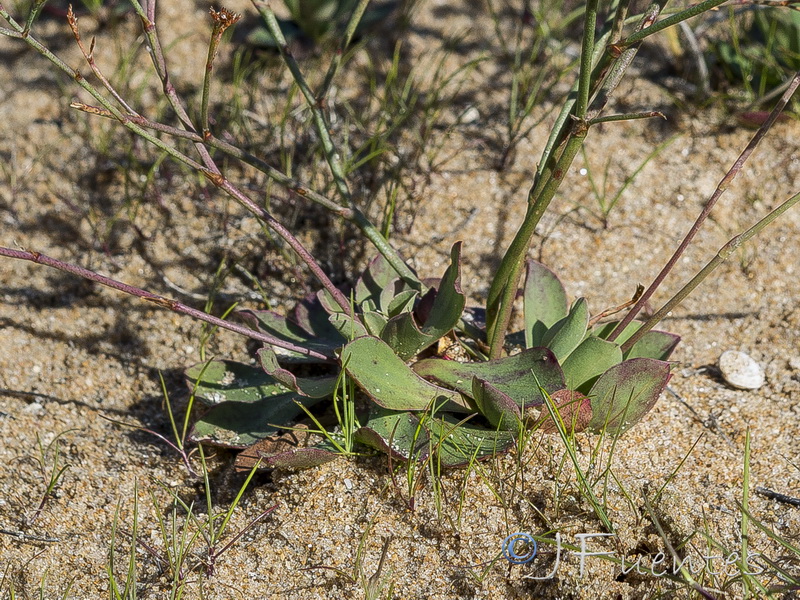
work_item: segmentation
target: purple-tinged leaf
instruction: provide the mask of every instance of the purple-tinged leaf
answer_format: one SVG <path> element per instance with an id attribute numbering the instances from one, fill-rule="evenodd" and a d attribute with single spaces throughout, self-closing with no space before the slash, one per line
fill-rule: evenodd
<path id="1" fill-rule="evenodd" d="M 622 433 L 640 420 L 655 404 L 670 378 L 670 366 L 667 362 L 646 358 L 635 358 L 623 362 L 607 371 L 596 381 L 588 394 L 592 409 L 592 418 L 588 428 L 597 432 L 604 431 L 611 434 Z"/>
<path id="2" fill-rule="evenodd" d="M 565 389 L 554 393 L 551 397 L 561 421 L 560 425 L 569 433 L 583 431 L 590 424 L 592 417 L 592 411 L 590 399 L 579 392 Z M 543 406 L 539 418 L 534 427 L 545 433 L 553 433 L 557 431 L 559 426 L 554 419 L 548 406 Z"/>
<path id="3" fill-rule="evenodd" d="M 275 354 L 270 348 L 264 347 L 257 352 L 262 367 L 266 373 L 287 388 L 301 395 L 316 398 L 323 398 L 334 394 L 338 377 L 334 376 L 315 378 L 308 378 L 298 377 L 288 370 L 281 367 Z"/>
<path id="4" fill-rule="evenodd" d="M 472 377 L 486 381 L 513 400 L 520 407 L 543 404 L 544 398 L 539 388 L 540 384 L 550 394 L 564 387 L 564 375 L 553 353 L 548 348 L 532 348 L 515 355 L 485 362 L 460 363 L 455 361 L 434 358 L 422 360 L 412 365 L 415 372 L 423 377 L 432 379 L 465 395 L 472 395 Z"/>

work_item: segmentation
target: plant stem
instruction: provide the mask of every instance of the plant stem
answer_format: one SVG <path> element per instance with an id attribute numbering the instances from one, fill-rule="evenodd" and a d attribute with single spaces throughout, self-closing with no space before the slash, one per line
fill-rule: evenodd
<path id="1" fill-rule="evenodd" d="M 317 131 L 320 137 L 325 157 L 330 169 L 337 190 L 344 205 L 348 207 L 352 206 L 352 196 L 347 184 L 346 179 L 340 157 L 331 137 L 329 127 L 319 102 L 304 77 L 297 62 L 289 49 L 274 13 L 268 2 L 261 0 L 252 0 L 260 14 L 277 45 L 283 59 L 305 99 L 308 107 L 312 114 Z"/>
<path id="2" fill-rule="evenodd" d="M 592 75 L 595 61 L 599 59 L 598 46 L 605 42 L 594 43 L 594 31 L 597 3 L 593 2 L 587 8 L 584 35 L 592 39 L 591 47 L 584 38 L 574 110 L 562 121 L 563 110 L 555 127 L 566 128 L 570 116 L 573 122 L 564 142 L 557 142 L 562 136 L 561 130 L 551 135 L 543 156 L 544 166 L 540 165 L 540 171 L 528 196 L 528 210 L 521 226 L 503 258 L 490 288 L 487 300 L 487 340 L 490 346 L 489 358 L 494 359 L 500 356 L 513 309 L 513 304 L 519 284 L 525 257 L 539 221 L 551 202 L 588 132 L 589 124 L 587 117 L 596 119 L 607 103 L 638 50 L 639 43 L 619 53 L 611 69 L 599 69 L 595 76 L 606 78 L 599 82 Z M 637 29 L 642 29 L 654 21 L 660 10 L 659 4 L 653 4 L 638 22 Z M 590 92 L 601 83 L 603 87 L 592 104 L 593 108 L 589 115 Z M 556 160 L 554 154 L 561 149 Z"/>
<path id="3" fill-rule="evenodd" d="M 629 323 L 635 318 L 675 265 L 680 257 L 692 241 L 707 218 L 716 203 L 742 168 L 747 160 L 777 119 L 795 91 L 800 84 L 800 70 L 793 78 L 789 86 L 767 119 L 761 126 L 749 143 L 720 182 L 687 234 L 672 256 L 649 287 L 608 337 L 608 341 L 614 341 Z M 630 347 L 632 343 L 629 339 L 624 346 Z M 638 332 L 631 340 L 641 337 Z M 672 299 L 668 304 L 675 306 Z M 654 321 L 652 317 L 647 322 Z"/>
<path id="4" fill-rule="evenodd" d="M 340 68 L 343 56 L 352 39 L 370 0 L 360 0 L 349 20 L 347 25 L 338 50 L 335 52 L 321 88 L 317 95 L 317 102 L 322 105 L 323 104 L 334 79 Z"/>
<path id="5" fill-rule="evenodd" d="M 421 290 L 423 285 L 413 272 L 386 240 L 379 230 L 369 221 L 367 217 L 354 206 L 352 196 L 347 184 L 340 156 L 332 140 L 329 127 L 322 109 L 322 97 L 317 98 L 306 81 L 297 62 L 291 53 L 275 16 L 268 3 L 258 0 L 253 0 L 254 5 L 261 15 L 270 33 L 276 41 L 282 57 L 302 93 L 311 112 L 323 147 L 323 151 L 343 206 L 354 211 L 351 220 L 374 245 L 406 283 L 414 289 Z M 360 16 L 359 10 L 366 7 L 367 2 L 362 1 L 351 19 L 348 29 L 352 26 L 353 32 Z"/>
<path id="6" fill-rule="evenodd" d="M 620 47 L 628 46 L 641 41 L 647 37 L 665 29 L 723 4 L 729 0 L 706 0 L 690 7 L 634 33 L 618 43 Z"/>
<path id="7" fill-rule="evenodd" d="M 724 261 L 740 246 L 759 233 L 768 225 L 800 201 L 800 192 L 788 199 L 746 231 L 729 240 L 718 252 L 716 256 L 699 272 L 672 298 L 637 330 L 621 347 L 624 353 L 631 348 L 646 332 L 650 330 L 693 291 L 706 277 Z"/>
<path id="8" fill-rule="evenodd" d="M 317 352 L 251 329 L 247 327 L 226 321 L 205 313 L 174 300 L 118 281 L 76 265 L 70 264 L 37 252 L 0 247 L 0 256 L 25 260 L 59 269 L 137 297 L 162 307 L 178 313 L 184 314 L 259 341 L 309 356 L 320 360 L 329 361 L 329 357 Z"/>
<path id="9" fill-rule="evenodd" d="M 212 35 L 209 44 L 206 66 L 203 83 L 201 103 L 201 129 L 203 137 L 207 137 L 210 134 L 209 129 L 209 119 L 208 110 L 210 95 L 210 86 L 214 60 L 215 60 L 222 36 L 226 29 L 237 22 L 242 16 L 232 12 L 224 8 L 218 11 L 211 7 L 210 11 L 213 21 Z"/>

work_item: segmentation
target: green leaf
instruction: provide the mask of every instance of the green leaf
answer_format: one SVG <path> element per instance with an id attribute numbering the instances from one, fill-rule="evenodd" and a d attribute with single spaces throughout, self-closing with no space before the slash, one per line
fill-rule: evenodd
<path id="1" fill-rule="evenodd" d="M 372 406 L 366 424 L 354 433 L 354 439 L 360 443 L 403 460 L 407 460 L 412 456 L 416 456 L 429 447 L 429 437 L 427 429 L 421 427 L 419 419 L 413 413 L 402 411 L 393 411 L 377 406 Z"/>
<path id="2" fill-rule="evenodd" d="M 381 296 L 381 307 L 388 317 L 393 317 L 399 314 L 413 310 L 414 303 L 419 294 L 416 290 L 406 289 L 394 295 L 385 297 Z"/>
<path id="3" fill-rule="evenodd" d="M 561 365 L 564 373 L 566 388 L 586 392 L 597 377 L 604 373 L 609 368 L 622 362 L 623 355 L 619 345 L 596 337 L 590 336 L 583 340 L 579 345 L 566 359 Z"/>
<path id="4" fill-rule="evenodd" d="M 391 410 L 402 411 L 409 410 L 414 411 L 427 409 L 432 403 L 441 410 L 456 411 L 470 410 L 467 404 L 459 393 L 431 384 L 420 377 L 394 352 L 392 348 L 379 338 L 365 336 L 356 339 L 348 344 L 342 349 L 340 360 L 347 372 L 367 395 L 378 405 Z"/>
<path id="5" fill-rule="evenodd" d="M 522 412 L 519 406 L 508 396 L 487 382 L 473 376 L 472 385 L 472 392 L 477 406 L 482 415 L 496 428 L 509 431 L 518 431 L 522 417 Z"/>
<path id="6" fill-rule="evenodd" d="M 429 298 L 433 298 L 423 326 L 419 326 L 414 312 L 404 312 L 390 319 L 380 336 L 403 360 L 408 360 L 452 330 L 458 322 L 464 309 L 466 298 L 460 286 L 460 260 L 461 242 L 453 245 L 451 253 L 451 262 L 442 279 L 437 290 L 430 290 L 427 296 L 420 304 L 428 306 Z"/>
<path id="7" fill-rule="evenodd" d="M 641 357 L 661 360 L 667 360 L 681 339 L 677 334 L 655 330 L 650 330 L 624 355 L 624 359 Z M 640 328 L 643 323 L 639 321 L 633 321 L 627 325 L 615 341 L 619 345 L 624 344 Z M 612 332 L 620 321 L 612 321 L 593 328 L 592 334 L 605 340 Z"/>
<path id="8" fill-rule="evenodd" d="M 525 343 L 527 348 L 535 347 L 544 345 L 542 341 L 545 332 L 557 322 L 568 315 L 568 305 L 566 293 L 563 286 L 555 273 L 542 264 L 529 259 L 526 264 L 527 270 L 523 296 L 523 303 L 525 330 Z"/>
<path id="9" fill-rule="evenodd" d="M 301 327 L 308 334 L 309 338 L 320 338 L 328 340 L 340 340 L 340 335 L 336 329 L 332 326 L 329 320 L 329 314 L 323 307 L 318 298 L 316 293 L 312 293 L 307 296 L 296 304 L 291 311 L 291 319 Z"/>
<path id="10" fill-rule="evenodd" d="M 510 397 L 520 407 L 543 404 L 544 398 L 539 388 L 540 384 L 548 393 L 552 393 L 564 387 L 564 375 L 553 353 L 545 348 L 532 348 L 515 355 L 485 362 L 461 363 L 454 361 L 432 358 L 419 361 L 412 366 L 415 372 L 420 375 L 457 390 L 466 395 L 472 395 L 472 381 L 474 376 L 489 383 L 496 389 Z"/>
<path id="11" fill-rule="evenodd" d="M 382 254 L 378 254 L 375 258 L 372 259 L 367 267 L 356 282 L 354 293 L 356 303 L 360 304 L 368 299 L 372 299 L 378 307 L 381 304 L 380 299 L 383 292 L 394 282 L 398 282 L 397 274 Z"/>
<path id="12" fill-rule="evenodd" d="M 667 360 L 677 346 L 681 339 L 677 334 L 654 330 L 648 332 L 626 353 L 625 358 L 636 358 L 640 357 L 661 360 Z"/>
<path id="13" fill-rule="evenodd" d="M 195 390 L 195 397 L 207 405 L 216 405 L 226 401 L 251 402 L 270 397 L 276 397 L 290 391 L 260 368 L 237 362 L 224 360 L 226 361 L 212 361 L 195 365 L 186 370 L 185 375 L 190 388 Z"/>
<path id="14" fill-rule="evenodd" d="M 626 341 L 641 327 L 642 323 L 641 321 L 631 321 L 615 339 L 615 343 L 622 345 Z M 616 327 L 620 321 L 612 321 L 593 327 L 592 335 L 596 336 L 602 339 L 607 339 Z"/>
<path id="15" fill-rule="evenodd" d="M 515 437 L 511 431 L 491 430 L 468 423 L 461 422 L 448 414 L 440 418 L 429 419 L 424 422 L 428 430 L 438 460 L 443 467 L 459 467 L 468 464 L 473 460 L 481 460 L 497 456 L 506 452 L 514 446 Z"/>
<path id="16" fill-rule="evenodd" d="M 614 434 L 623 432 L 640 420 L 654 405 L 670 378 L 670 368 L 668 363 L 648 358 L 636 358 L 625 361 L 605 372 L 594 384 L 588 394 L 591 402 L 592 416 L 588 428 L 597 432 L 604 431 Z"/>
<path id="17" fill-rule="evenodd" d="M 585 337 L 588 326 L 589 314 L 587 302 L 584 298 L 580 298 L 573 305 L 568 315 L 559 321 L 546 332 L 543 338 L 543 345 L 551 349 L 560 363 L 564 361 Z"/>
<path id="18" fill-rule="evenodd" d="M 453 329 L 458 322 L 465 307 L 466 297 L 461 288 L 461 254 L 462 242 L 456 242 L 451 249 L 451 262 L 444 274 L 437 291 L 432 308 L 422 328 L 423 333 L 438 339 Z"/>
<path id="19" fill-rule="evenodd" d="M 233 448 L 243 448 L 279 432 L 281 427 L 288 427 L 303 411 L 295 401 L 299 402 L 308 408 L 319 402 L 319 398 L 302 397 L 292 392 L 245 402 L 227 401 L 213 407 L 195 423 L 190 437 L 193 441 Z"/>
<path id="20" fill-rule="evenodd" d="M 384 315 L 378 312 L 369 311 L 362 314 L 361 318 L 369 335 L 379 337 L 386 325 L 388 320 Z"/>
<path id="21" fill-rule="evenodd" d="M 368 335 L 367 329 L 360 323 L 350 316 L 344 313 L 338 313 L 330 315 L 329 319 L 334 328 L 336 328 L 345 339 L 350 340 L 363 336 Z"/>
<path id="22" fill-rule="evenodd" d="M 443 467 L 454 467 L 468 464 L 472 459 L 480 460 L 506 452 L 513 446 L 514 436 L 511 432 L 491 430 L 468 423 L 464 423 L 449 415 L 439 418 L 431 418 L 425 415 L 376 409 L 370 416 L 367 424 L 356 433 L 356 438 L 359 442 L 401 459 L 422 462 L 432 458 L 439 461 Z"/>
<path id="23" fill-rule="evenodd" d="M 387 343 L 402 360 L 409 360 L 417 354 L 424 348 L 436 342 L 438 338 L 422 332 L 418 326 L 413 312 L 404 312 L 388 320 L 379 338 Z"/>
<path id="24" fill-rule="evenodd" d="M 237 313 L 253 327 L 268 334 L 283 340 L 288 341 L 307 349 L 312 350 L 333 358 L 334 350 L 342 346 L 346 340 L 337 332 L 329 330 L 324 336 L 311 334 L 305 330 L 297 323 L 272 311 L 264 311 L 244 310 Z M 308 362 L 319 363 L 320 360 L 296 352 L 276 347 L 274 349 L 281 359 L 296 362 Z"/>
<path id="25" fill-rule="evenodd" d="M 277 357 L 271 348 L 265 347 L 257 352 L 262 367 L 265 372 L 287 388 L 304 396 L 316 398 L 322 398 L 333 395 L 338 379 L 336 375 L 329 377 L 307 378 L 297 377 L 291 372 L 281 367 Z"/>

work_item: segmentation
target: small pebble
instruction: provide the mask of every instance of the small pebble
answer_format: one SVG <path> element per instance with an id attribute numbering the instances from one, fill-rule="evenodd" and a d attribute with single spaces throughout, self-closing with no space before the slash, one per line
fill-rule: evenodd
<path id="1" fill-rule="evenodd" d="M 345 478 L 344 481 L 345 486 L 349 492 L 349 490 L 352 490 L 353 486 L 352 482 L 349 478 Z"/>
<path id="2" fill-rule="evenodd" d="M 461 120 L 463 124 L 473 124 L 478 122 L 482 119 L 479 111 L 475 106 L 470 106 L 463 112 Z"/>
<path id="3" fill-rule="evenodd" d="M 764 371 L 758 363 L 748 355 L 742 352 L 734 351 L 726 351 L 720 356 L 718 364 L 720 370 L 723 378 L 730 386 L 741 389 L 759 389 L 765 382 L 765 376 Z"/>

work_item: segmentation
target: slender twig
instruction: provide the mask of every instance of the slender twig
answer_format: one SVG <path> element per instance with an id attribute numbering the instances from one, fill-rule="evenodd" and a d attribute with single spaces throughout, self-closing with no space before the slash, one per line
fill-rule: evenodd
<path id="1" fill-rule="evenodd" d="M 148 0 L 146 11 L 137 0 L 131 0 L 131 4 L 142 22 L 143 30 L 148 42 L 147 47 L 158 76 L 162 83 L 162 89 L 165 96 L 178 117 L 188 130 L 197 131 L 175 89 L 170 77 L 159 36 L 155 24 L 156 0 Z M 197 143 L 195 147 L 201 158 L 204 165 L 213 172 L 219 172 L 207 149 L 202 143 Z"/>
<path id="2" fill-rule="evenodd" d="M 258 0 L 253 0 L 254 5 L 261 15 L 270 33 L 274 38 L 283 59 L 305 99 L 314 121 L 323 148 L 323 152 L 342 203 L 346 208 L 354 208 L 352 196 L 348 186 L 340 155 L 332 139 L 329 125 L 325 117 L 320 101 L 310 88 L 296 60 L 290 51 L 274 13 L 268 3 Z M 400 276 L 405 281 L 414 289 L 422 290 L 421 283 L 414 273 L 362 212 L 358 211 L 353 213 L 352 221 L 376 247 Z"/>
<path id="3" fill-rule="evenodd" d="M 636 304 L 608 337 L 608 341 L 614 341 L 628 324 L 635 318 L 678 261 L 680 257 L 692 241 L 715 205 L 760 142 L 770 129 L 800 84 L 800 71 L 794 77 L 791 84 L 773 110 L 746 147 L 720 182 L 687 234 L 672 256 Z M 630 348 L 629 339 L 626 343 Z M 671 300 L 669 304 L 674 305 Z"/>
<path id="4" fill-rule="evenodd" d="M 729 0 L 706 0 L 668 17 L 630 35 L 619 43 L 620 47 L 628 46 L 641 41 L 647 37 L 665 29 L 723 4 Z"/>
<path id="5" fill-rule="evenodd" d="M 604 117 L 598 117 L 591 119 L 588 123 L 590 126 L 602 123 L 643 119 L 654 118 L 658 117 L 666 120 L 667 117 L 661 111 L 647 111 L 645 112 L 629 113 L 613 115 L 609 115 Z"/>
<path id="6" fill-rule="evenodd" d="M 94 59 L 94 51 L 96 39 L 93 35 L 88 50 L 84 47 L 78 26 L 78 19 L 70 5 L 67 12 L 67 21 L 78 46 L 87 62 L 95 75 L 105 88 L 114 98 L 130 115 L 139 116 L 137 112 L 129 106 L 104 75 L 97 65 Z"/>
<path id="7" fill-rule="evenodd" d="M 734 237 L 721 248 L 713 259 L 661 308 L 646 321 L 621 347 L 624 353 L 631 348 L 646 332 L 650 330 L 693 291 L 693 290 L 740 246 L 759 233 L 768 225 L 800 201 L 800 192 L 785 201 L 779 206 L 746 231 Z"/>
<path id="8" fill-rule="evenodd" d="M 336 148 L 331 137 L 328 123 L 317 99 L 306 80 L 296 60 L 290 50 L 275 15 L 268 2 L 261 0 L 252 0 L 265 23 L 270 34 L 274 39 L 278 47 L 281 56 L 305 99 L 312 116 L 323 147 L 324 154 L 334 180 L 335 185 L 343 204 L 348 207 L 352 205 L 352 196 L 348 186 L 339 153 Z"/>
<path id="9" fill-rule="evenodd" d="M 251 329 L 247 327 L 223 320 L 176 301 L 107 277 L 79 266 L 61 261 L 37 252 L 0 247 L 0 256 L 4 256 L 29 261 L 48 266 L 71 273 L 134 296 L 175 312 L 187 315 L 256 340 L 322 360 L 330 360 L 326 356 L 320 353 Z"/>

